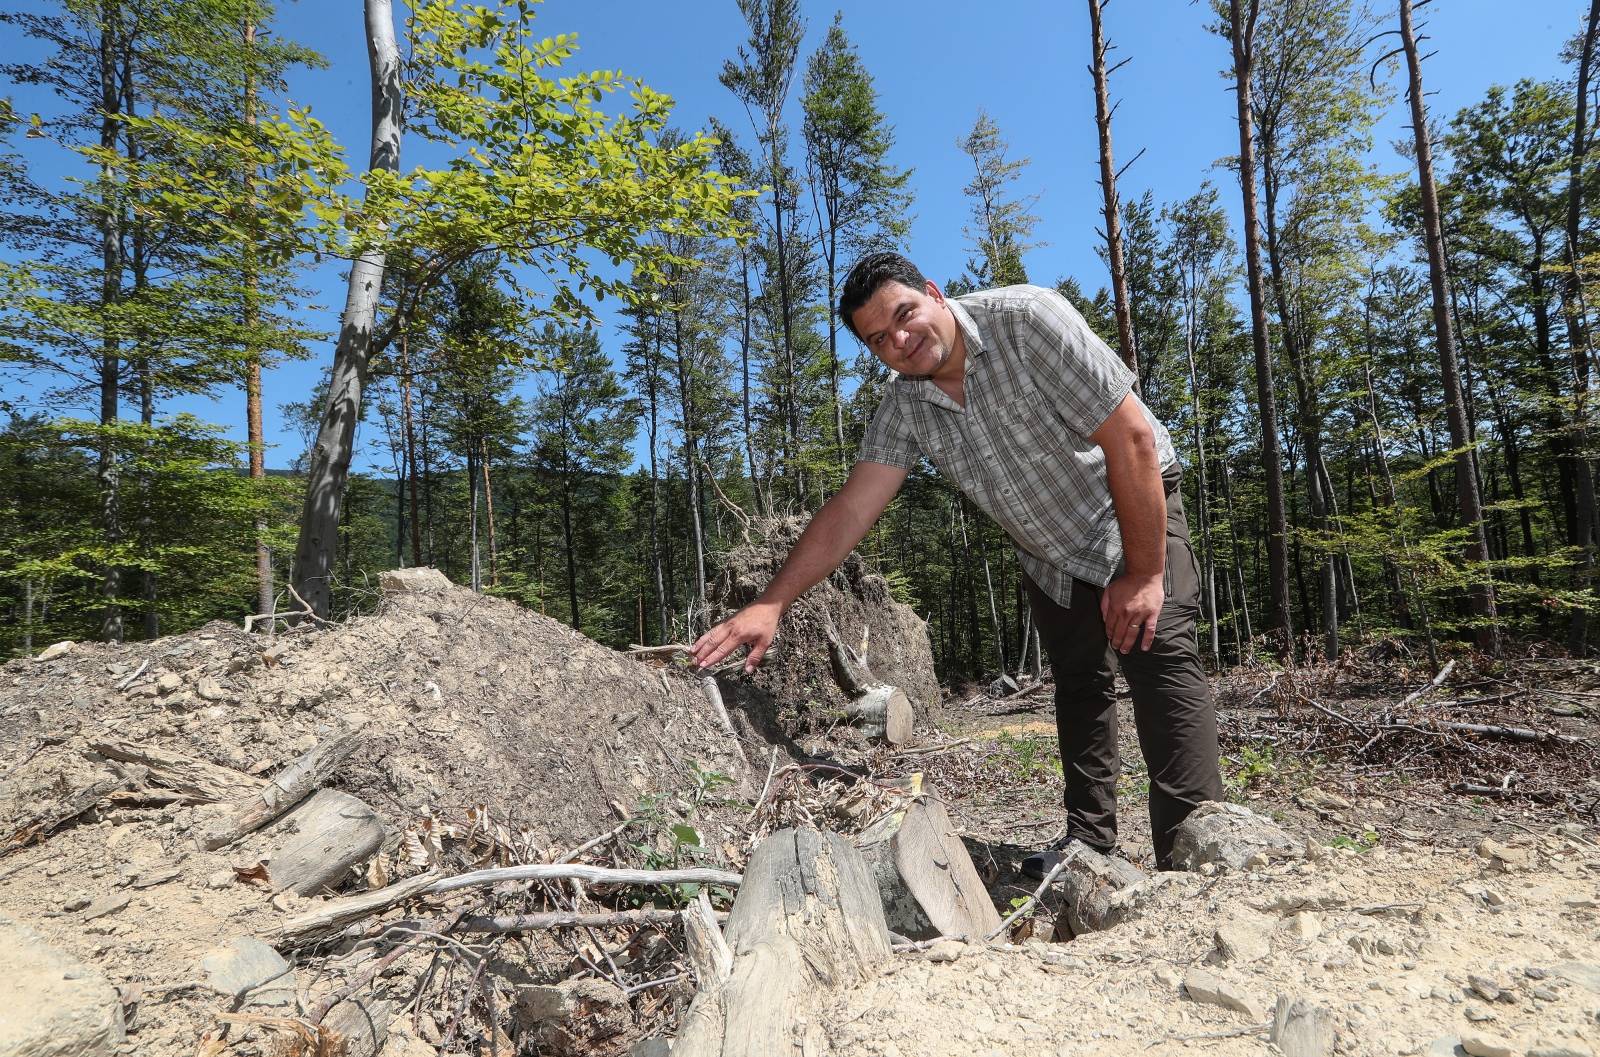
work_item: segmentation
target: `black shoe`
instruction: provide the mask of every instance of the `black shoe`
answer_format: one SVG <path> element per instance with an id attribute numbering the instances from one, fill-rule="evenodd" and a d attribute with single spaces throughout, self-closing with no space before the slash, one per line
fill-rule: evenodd
<path id="1" fill-rule="evenodd" d="M 1019 869 L 1022 876 L 1034 880 L 1041 880 L 1062 861 L 1068 848 L 1075 844 L 1080 844 L 1103 855 L 1110 854 L 1113 849 L 1097 847 L 1082 841 L 1077 838 L 1067 837 L 1052 843 L 1044 849 L 1031 853 L 1022 859 Z"/>

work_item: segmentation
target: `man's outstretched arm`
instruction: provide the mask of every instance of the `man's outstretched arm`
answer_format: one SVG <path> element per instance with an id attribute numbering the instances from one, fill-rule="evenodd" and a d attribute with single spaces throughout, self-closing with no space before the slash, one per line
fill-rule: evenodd
<path id="1" fill-rule="evenodd" d="M 744 670 L 753 671 L 772 642 L 781 616 L 800 595 L 830 574 L 862 539 L 898 491 L 909 471 L 904 468 L 873 462 L 857 462 L 841 490 L 827 501 L 811 520 L 773 580 L 757 600 L 702 635 L 691 647 L 694 661 L 700 667 L 713 666 L 742 645 L 750 647 Z"/>

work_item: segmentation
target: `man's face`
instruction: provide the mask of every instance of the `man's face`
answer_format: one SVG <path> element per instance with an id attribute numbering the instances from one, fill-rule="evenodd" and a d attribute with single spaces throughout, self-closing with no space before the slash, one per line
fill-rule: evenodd
<path id="1" fill-rule="evenodd" d="M 906 377 L 923 378 L 936 376 L 950 361 L 957 335 L 956 322 L 942 295 L 933 282 L 927 281 L 924 289 L 918 290 L 895 281 L 881 284 L 868 301 L 853 313 L 852 323 L 870 351 L 887 366 Z"/>

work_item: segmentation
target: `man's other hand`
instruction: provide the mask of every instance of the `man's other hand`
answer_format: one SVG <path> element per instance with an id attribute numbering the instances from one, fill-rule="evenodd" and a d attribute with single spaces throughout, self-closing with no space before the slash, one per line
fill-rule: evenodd
<path id="1" fill-rule="evenodd" d="M 1121 654 L 1126 654 L 1137 644 L 1140 650 L 1148 651 L 1153 643 L 1164 597 L 1162 576 L 1158 574 L 1153 577 L 1135 577 L 1124 575 L 1113 579 L 1101 594 L 1101 609 L 1107 642 Z"/>
<path id="2" fill-rule="evenodd" d="M 750 647 L 744 666 L 746 673 L 753 672 L 773 641 L 783 608 L 773 603 L 757 601 L 710 629 L 695 641 L 690 649 L 694 662 L 700 668 L 708 668 L 718 663 L 742 645 Z"/>

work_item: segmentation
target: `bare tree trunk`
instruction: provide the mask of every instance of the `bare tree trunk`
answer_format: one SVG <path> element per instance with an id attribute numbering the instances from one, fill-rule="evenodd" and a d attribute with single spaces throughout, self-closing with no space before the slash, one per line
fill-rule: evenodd
<path id="1" fill-rule="evenodd" d="M 1262 460 L 1266 478 L 1268 505 L 1267 541 L 1272 622 L 1279 635 L 1278 653 L 1292 663 L 1295 657 L 1293 624 L 1290 610 L 1287 536 L 1281 456 L 1260 251 L 1251 88 L 1251 67 L 1253 60 L 1253 37 L 1258 11 L 1257 0 L 1251 0 L 1248 22 L 1243 12 L 1244 0 L 1230 0 L 1230 25 L 1240 145 L 1240 179 L 1243 197 L 1243 219 L 1251 312 L 1252 337 L 1262 435 Z"/>
<path id="2" fill-rule="evenodd" d="M 109 318 L 113 306 L 120 300 L 123 269 L 122 250 L 122 210 L 117 198 L 114 171 L 108 162 L 101 170 L 101 232 L 102 270 L 101 282 L 102 332 L 99 369 L 100 425 L 108 428 L 119 420 L 121 341 Z M 109 153 L 115 151 L 120 128 L 121 92 L 117 74 L 122 23 L 120 0 L 107 0 L 102 4 L 99 49 L 101 104 L 100 146 Z M 98 448 L 97 481 L 100 493 L 102 526 L 108 546 L 122 541 L 119 455 L 112 437 L 102 432 Z M 100 638 L 119 643 L 124 637 L 123 614 L 119 598 L 122 587 L 122 569 L 112 562 L 106 565 L 100 591 L 103 604 Z"/>
<path id="3" fill-rule="evenodd" d="M 659 621 L 658 632 L 661 642 L 667 643 L 671 622 L 664 570 L 664 559 L 659 522 L 661 504 L 659 474 L 657 461 L 658 447 L 658 401 L 660 336 L 656 323 L 652 322 L 648 339 L 651 359 L 647 367 L 647 387 L 649 407 L 648 434 L 650 482 L 650 555 L 655 587 Z M 746 388 L 746 413 L 748 416 L 748 388 Z M 646 643 L 641 636 L 641 645 Z M 748 331 L 748 318 L 745 325 Z"/>
<path id="4" fill-rule="evenodd" d="M 490 587 L 498 586 L 496 535 L 489 460 L 486 438 L 480 438 L 480 456 L 489 550 Z"/>
<path id="5" fill-rule="evenodd" d="M 675 355 L 679 384 L 680 401 L 683 411 L 683 438 L 686 478 L 695 549 L 695 580 L 693 595 L 699 610 L 694 619 L 707 620 L 705 541 L 699 475 L 699 462 L 696 432 L 696 407 L 694 397 L 690 343 L 686 339 L 683 321 L 683 308 L 680 304 L 673 312 Z M 696 626 L 691 621 L 691 631 Z"/>
<path id="6" fill-rule="evenodd" d="M 264 435 L 262 419 L 262 367 L 256 332 L 260 325 L 259 277 L 253 233 L 247 233 L 243 249 L 243 329 L 247 345 L 246 360 L 247 435 L 249 451 L 249 476 L 259 489 L 265 486 Z M 256 541 L 257 613 L 272 613 L 275 608 L 275 590 L 271 551 L 266 541 L 267 523 L 264 517 L 258 516 L 253 525 Z M 244 122 L 251 128 L 257 123 L 257 87 L 254 50 L 257 26 L 248 20 L 243 29 L 246 60 L 244 99 Z M 256 174 L 253 164 L 242 173 L 246 201 L 253 203 Z"/>
<path id="7" fill-rule="evenodd" d="M 402 414 L 410 521 L 411 565 L 418 567 L 422 566 L 421 527 L 419 514 L 417 454 L 412 397 L 412 380 L 409 362 L 407 337 L 403 329 L 398 336 L 400 355 L 400 378 L 402 402 Z"/>
<path id="8" fill-rule="evenodd" d="M 1107 70 L 1106 56 L 1109 49 L 1102 32 L 1102 11 L 1105 0 L 1088 0 L 1092 37 L 1092 72 L 1095 85 L 1096 120 L 1099 139 L 1101 182 L 1103 193 L 1104 235 L 1108 249 L 1120 349 L 1124 362 L 1133 374 L 1135 391 L 1139 388 L 1139 360 L 1132 323 L 1131 308 L 1120 228 L 1120 203 L 1117 191 L 1117 173 L 1114 165 L 1111 128 L 1112 108 L 1109 103 L 1107 83 L 1110 73 L 1121 66 L 1126 60 Z"/>
<path id="9" fill-rule="evenodd" d="M 1203 614 L 1209 625 L 1210 648 L 1214 667 L 1221 668 L 1220 637 L 1216 600 L 1215 554 L 1209 526 L 1208 468 L 1204 438 L 1204 419 L 1195 352 L 1195 336 L 1198 293 L 1189 270 L 1179 268 L 1180 278 L 1183 283 L 1185 348 L 1191 387 L 1191 407 L 1196 470 L 1198 475 L 1196 512 L 1201 561 L 1201 578 Z"/>
<path id="10" fill-rule="evenodd" d="M 1400 31 L 1408 69 L 1408 91 L 1416 150 L 1426 249 L 1428 255 L 1438 356 L 1452 446 L 1458 451 L 1454 460 L 1460 523 L 1469 533 L 1463 556 L 1480 568 L 1476 576 L 1487 576 L 1487 549 L 1477 488 L 1472 445 L 1466 420 L 1450 313 L 1449 285 L 1418 53 L 1412 22 L 1412 0 L 1399 0 Z M 1473 613 L 1484 623 L 1478 634 L 1479 647 L 1493 655 L 1499 651 L 1496 605 L 1491 583 L 1477 578 L 1471 593 Z"/>
<path id="11" fill-rule="evenodd" d="M 987 595 L 995 637 L 999 673 L 1003 675 L 1008 671 L 1001 623 L 999 619 L 987 550 L 980 537 L 979 544 L 979 551 L 985 576 Z M 959 524 L 963 547 L 969 554 L 971 549 L 964 509 L 964 500 L 958 497 L 956 507 L 959 517 Z M 977 635 L 976 619 L 973 630 L 975 639 Z"/>
<path id="12" fill-rule="evenodd" d="M 386 261 L 383 249 L 367 250 L 352 264 L 325 409 L 311 458 L 292 578 L 297 591 L 318 616 L 327 617 L 331 608 L 330 575 L 333 568 L 341 510 L 372 352 L 373 327 Z M 373 128 L 369 169 L 398 173 L 403 124 L 401 69 L 390 0 L 363 0 L 370 68 Z"/>
<path id="13" fill-rule="evenodd" d="M 1592 460 L 1588 448 L 1587 424 L 1590 375 L 1589 341 L 1581 269 L 1581 229 L 1584 169 L 1587 141 L 1588 93 L 1597 27 L 1600 22 L 1600 0 L 1591 0 L 1578 62 L 1575 95 L 1575 120 L 1569 171 L 1565 233 L 1567 268 L 1563 277 L 1563 299 L 1572 358 L 1574 397 L 1574 428 L 1579 457 L 1574 461 L 1577 481 L 1577 534 L 1574 541 L 1581 551 L 1574 572 L 1574 588 L 1582 594 L 1590 590 L 1594 577 L 1597 512 Z M 1575 656 L 1585 653 L 1589 615 L 1589 606 L 1581 604 L 1573 608 L 1567 642 L 1569 653 Z"/>

